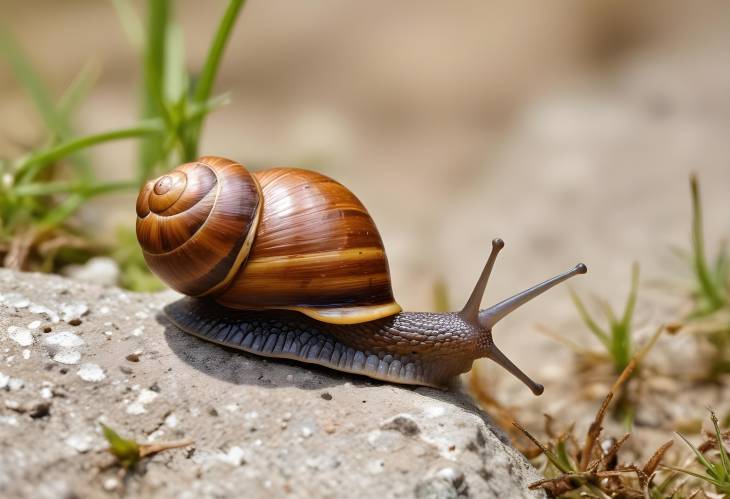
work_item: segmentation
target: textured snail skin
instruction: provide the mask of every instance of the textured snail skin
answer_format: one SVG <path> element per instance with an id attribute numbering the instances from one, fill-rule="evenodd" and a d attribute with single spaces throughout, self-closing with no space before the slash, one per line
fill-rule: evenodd
<path id="1" fill-rule="evenodd" d="M 298 360 L 394 383 L 445 387 L 453 377 L 470 369 L 474 359 L 485 356 L 486 349 L 491 342 L 491 333 L 482 332 L 465 322 L 455 313 L 437 313 L 403 312 L 389 317 L 360 324 L 338 325 L 320 322 L 294 311 L 232 311 L 205 300 L 186 298 L 165 306 L 165 314 L 173 324 L 184 331 L 209 341 L 262 356 Z"/>

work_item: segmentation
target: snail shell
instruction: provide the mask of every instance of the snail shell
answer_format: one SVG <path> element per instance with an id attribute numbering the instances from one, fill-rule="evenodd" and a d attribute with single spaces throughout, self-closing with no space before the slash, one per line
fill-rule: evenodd
<path id="1" fill-rule="evenodd" d="M 238 309 L 286 309 L 299 311 L 319 321 L 337 324 L 361 323 L 392 315 L 402 311 L 393 296 L 387 260 L 382 241 L 374 222 L 361 202 L 343 185 L 319 173 L 295 168 L 275 168 L 251 174 L 239 163 L 219 157 L 204 157 L 193 163 L 185 164 L 143 187 L 137 201 L 137 234 L 147 264 L 163 281 L 181 293 L 195 297 L 209 296 L 223 306 Z"/>

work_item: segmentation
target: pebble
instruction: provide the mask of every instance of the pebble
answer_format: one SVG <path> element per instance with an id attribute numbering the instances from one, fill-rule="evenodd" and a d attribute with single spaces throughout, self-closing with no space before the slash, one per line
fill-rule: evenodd
<path id="1" fill-rule="evenodd" d="M 83 363 L 80 367 L 77 374 L 82 380 L 90 382 L 97 382 L 101 381 L 106 378 L 104 371 L 99 365 L 92 363 Z"/>
<path id="2" fill-rule="evenodd" d="M 28 310 L 32 313 L 45 316 L 53 323 L 58 323 L 60 319 L 58 314 L 54 311 L 49 308 L 42 305 L 36 304 L 31 304 Z"/>
<path id="3" fill-rule="evenodd" d="M 10 379 L 10 377 L 0 372 L 0 389 L 3 389 L 7 387 L 9 383 Z"/>
<path id="4" fill-rule="evenodd" d="M 98 256 L 90 259 L 85 263 L 81 265 L 68 265 L 62 269 L 62 274 L 77 280 L 94 283 L 98 285 L 107 286 L 112 286 L 118 283 L 120 271 L 116 261 L 108 257 Z"/>
<path id="5" fill-rule="evenodd" d="M 164 423 L 167 427 L 172 428 L 174 428 L 178 426 L 178 420 L 176 415 L 174 414 L 170 414 L 165 418 Z"/>
<path id="6" fill-rule="evenodd" d="M 75 334 L 69 331 L 58 331 L 60 332 L 51 333 L 44 337 L 44 342 L 49 345 L 65 348 L 75 348 L 85 344 L 84 340 Z"/>
<path id="7" fill-rule="evenodd" d="M 30 358 L 31 352 L 29 349 L 25 349 L 22 351 L 22 355 L 25 360 L 27 360 Z"/>
<path id="8" fill-rule="evenodd" d="M 15 342 L 19 345 L 24 347 L 29 346 L 33 344 L 33 337 L 30 330 L 28 329 L 16 326 L 9 326 L 7 329 L 7 333 L 10 339 Z"/>
<path id="9" fill-rule="evenodd" d="M 85 453 L 91 450 L 93 442 L 93 436 L 86 434 L 73 434 L 64 441 L 66 445 L 71 447 L 80 453 Z"/>
<path id="10" fill-rule="evenodd" d="M 115 478 L 108 478 L 104 480 L 103 484 L 103 488 L 107 491 L 111 491 L 115 490 L 118 486 L 119 485 L 119 481 Z"/>
<path id="11" fill-rule="evenodd" d="M 25 384 L 24 380 L 17 378 L 10 378 L 8 383 L 7 386 L 10 391 L 18 391 L 23 388 Z"/>
<path id="12" fill-rule="evenodd" d="M 64 322 L 68 322 L 75 319 L 78 319 L 87 314 L 89 310 L 87 305 L 82 302 L 76 302 L 78 303 L 63 304 L 60 306 L 61 318 Z"/>
<path id="13" fill-rule="evenodd" d="M 40 321 L 37 320 L 30 323 L 29 323 L 27 327 L 32 330 L 36 329 L 41 326 L 41 321 Z"/>
<path id="14" fill-rule="evenodd" d="M 307 438 L 311 437 L 313 434 L 314 433 L 312 429 L 308 427 L 302 427 L 300 432 L 302 436 L 302 437 Z"/>
<path id="15" fill-rule="evenodd" d="M 230 448 L 226 454 L 222 454 L 218 456 L 219 460 L 232 466 L 240 466 L 246 463 L 245 457 L 245 452 L 239 447 L 235 446 L 235 447 Z"/>
<path id="16" fill-rule="evenodd" d="M 62 350 L 53 355 L 53 360 L 60 363 L 69 365 L 73 365 L 78 364 L 81 358 L 81 354 L 77 351 L 71 350 Z"/>
<path id="17" fill-rule="evenodd" d="M 445 414 L 446 410 L 442 407 L 438 406 L 426 406 L 423 411 L 424 415 L 429 418 L 434 418 L 439 417 Z"/>
<path id="18" fill-rule="evenodd" d="M 13 307 L 17 309 L 30 307 L 31 303 L 29 299 L 22 295 L 17 293 L 10 293 L 6 295 L 0 295 L 0 302 L 4 303 L 6 306 Z"/>
<path id="19" fill-rule="evenodd" d="M 136 351 L 129 354 L 125 357 L 127 361 L 132 362 L 139 362 L 140 358 L 140 355 L 143 353 L 140 351 Z"/>
<path id="20" fill-rule="evenodd" d="M 369 462 L 368 461 L 367 468 L 368 472 L 372 474 L 379 474 L 383 472 L 385 467 L 385 465 L 384 461 L 380 460 L 373 460 Z"/>
<path id="21" fill-rule="evenodd" d="M 51 388 L 49 387 L 42 387 L 40 391 L 40 396 L 44 399 L 49 399 L 53 398 L 53 392 Z"/>

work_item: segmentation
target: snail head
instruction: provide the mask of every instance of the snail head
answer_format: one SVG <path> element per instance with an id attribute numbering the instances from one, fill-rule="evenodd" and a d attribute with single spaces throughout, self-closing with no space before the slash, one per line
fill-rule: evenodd
<path id="1" fill-rule="evenodd" d="M 489 358 L 504 368 L 528 386 L 535 395 L 539 395 L 543 392 L 544 387 L 530 378 L 513 363 L 495 344 L 492 337 L 492 328 L 504 317 L 534 298 L 556 285 L 576 275 L 587 273 L 587 266 L 581 262 L 568 271 L 551 278 L 485 309 L 479 308 L 492 270 L 498 253 L 504 246 L 504 242 L 499 238 L 492 240 L 492 249 L 485 266 L 466 304 L 459 314 L 462 319 L 476 328 L 478 332 L 477 344 L 479 357 L 485 357 Z"/>

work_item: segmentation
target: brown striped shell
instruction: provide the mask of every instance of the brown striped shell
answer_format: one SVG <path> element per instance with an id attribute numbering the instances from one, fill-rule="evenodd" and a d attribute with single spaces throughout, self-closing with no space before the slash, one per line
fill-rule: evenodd
<path id="1" fill-rule="evenodd" d="M 393 297 L 387 260 L 379 233 L 366 209 L 347 188 L 320 173 L 294 168 L 275 168 L 251 174 L 240 164 L 223 158 L 203 157 L 196 162 L 183 165 L 144 186 L 137 200 L 137 236 L 149 267 L 172 288 L 191 296 L 210 296 L 224 306 L 240 309 L 292 309 L 324 322 L 344 324 L 361 323 L 394 314 L 402 310 Z"/>

